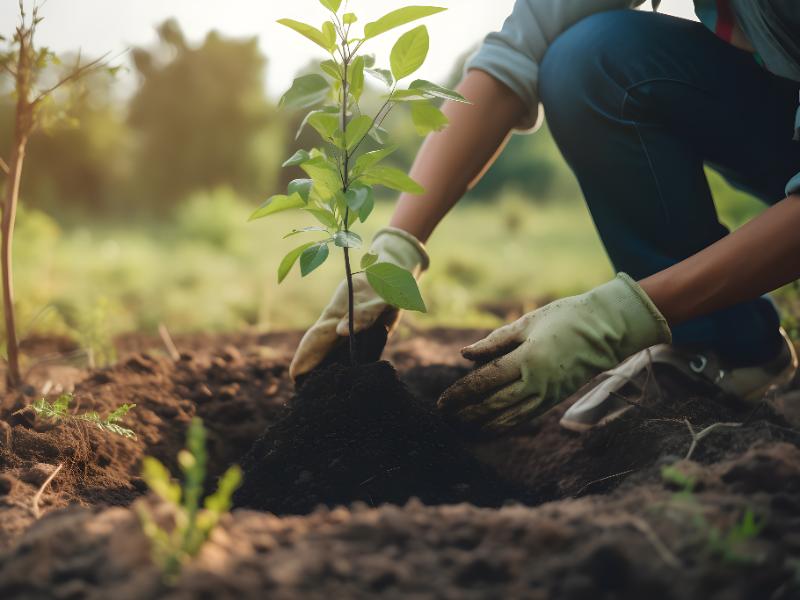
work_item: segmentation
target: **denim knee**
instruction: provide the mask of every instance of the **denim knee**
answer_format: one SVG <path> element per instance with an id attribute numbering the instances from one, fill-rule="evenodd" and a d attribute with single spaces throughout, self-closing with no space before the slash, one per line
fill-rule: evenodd
<path id="1" fill-rule="evenodd" d="M 654 40 L 663 28 L 654 15 L 628 9 L 599 12 L 580 21 L 557 37 L 548 49 L 540 65 L 539 76 L 539 95 L 549 122 L 557 129 L 560 122 L 573 124 L 590 108 L 616 112 L 621 109 L 626 86 L 636 70 L 632 63 L 639 61 L 653 48 Z"/>

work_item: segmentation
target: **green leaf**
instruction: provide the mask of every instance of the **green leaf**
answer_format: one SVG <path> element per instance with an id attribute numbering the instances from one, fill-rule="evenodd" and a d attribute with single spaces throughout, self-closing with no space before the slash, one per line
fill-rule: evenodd
<path id="1" fill-rule="evenodd" d="M 312 26 L 292 19 L 280 19 L 277 22 L 297 32 L 318 45 L 327 51 L 332 51 L 335 47 L 335 38 L 331 44 L 331 41 L 324 32 L 319 30 Z"/>
<path id="2" fill-rule="evenodd" d="M 311 74 L 296 78 L 291 87 L 283 96 L 278 105 L 285 108 L 304 108 L 318 104 L 326 99 L 330 86 L 326 79 L 320 75 L 316 74 Z"/>
<path id="3" fill-rule="evenodd" d="M 320 0 L 320 3 L 326 8 L 332 12 L 337 13 L 339 9 L 341 4 L 341 0 Z"/>
<path id="4" fill-rule="evenodd" d="M 305 150 L 298 150 L 288 159 L 282 164 L 282 167 L 298 166 L 305 162 L 310 160 L 310 154 Z"/>
<path id="5" fill-rule="evenodd" d="M 404 172 L 396 168 L 379 165 L 373 167 L 366 172 L 362 178 L 362 182 L 370 185 L 380 185 L 397 191 L 406 192 L 418 195 L 424 193 L 424 189 Z"/>
<path id="6" fill-rule="evenodd" d="M 301 275 L 304 277 L 311 273 L 325 262 L 329 254 L 329 249 L 326 241 L 321 243 L 317 243 L 302 252 L 300 258 Z"/>
<path id="7" fill-rule="evenodd" d="M 320 223 L 326 227 L 331 228 L 335 228 L 339 226 L 333 214 L 329 211 L 325 209 L 313 208 L 306 208 L 305 210 L 317 219 Z"/>
<path id="8" fill-rule="evenodd" d="M 378 295 L 391 305 L 401 309 L 423 312 L 427 310 L 418 288 L 416 281 L 411 273 L 391 263 L 376 263 L 365 269 L 368 282 Z"/>
<path id="9" fill-rule="evenodd" d="M 363 255 L 360 262 L 360 266 L 362 270 L 367 268 L 372 265 L 376 263 L 378 259 L 378 255 L 372 252 L 368 252 Z"/>
<path id="10" fill-rule="evenodd" d="M 404 90 L 395 90 L 389 98 L 395 102 L 411 102 L 421 100 L 425 100 L 429 97 L 421 91 L 413 89 Z"/>
<path id="11" fill-rule="evenodd" d="M 377 126 L 372 128 L 369 132 L 369 136 L 377 142 L 382 145 L 388 144 L 389 139 L 389 135 L 388 131 L 381 127 Z"/>
<path id="12" fill-rule="evenodd" d="M 358 102 L 364 89 L 364 69 L 365 65 L 363 56 L 359 56 L 353 61 L 349 75 L 350 82 L 349 85 L 349 93 L 352 95 L 356 102 Z"/>
<path id="13" fill-rule="evenodd" d="M 356 176 L 361 173 L 380 162 L 397 150 L 397 146 L 391 146 L 386 148 L 381 149 L 365 153 L 358 157 L 356 160 L 353 172 Z"/>
<path id="14" fill-rule="evenodd" d="M 332 196 L 341 189 L 341 181 L 339 173 L 336 167 L 329 162 L 326 158 L 319 156 L 300 164 L 301 167 L 314 182 L 314 189 L 324 200 Z"/>
<path id="15" fill-rule="evenodd" d="M 411 22 L 446 10 L 445 8 L 426 6 L 410 6 L 395 10 L 387 14 L 376 21 L 366 24 L 364 29 L 365 39 L 369 39 L 395 28 Z"/>
<path id="16" fill-rule="evenodd" d="M 325 141 L 334 140 L 336 132 L 339 128 L 340 119 L 339 116 L 330 112 L 318 111 L 308 116 L 308 124 L 314 128 Z"/>
<path id="17" fill-rule="evenodd" d="M 362 115 L 351 120 L 348 124 L 346 130 L 347 151 L 353 150 L 368 133 L 372 126 L 373 120 L 370 116 Z"/>
<path id="18" fill-rule="evenodd" d="M 339 109 L 335 107 L 331 106 L 327 106 L 310 112 L 306 115 L 298 128 L 295 136 L 295 140 L 299 139 L 300 136 L 306 125 L 308 124 L 311 117 L 319 113 L 330 114 L 339 114 Z"/>
<path id="19" fill-rule="evenodd" d="M 470 104 L 470 102 L 459 93 L 457 91 L 446 88 L 426 80 L 418 79 L 410 84 L 409 89 L 413 89 L 421 91 L 427 96 L 445 99 L 463 103 Z"/>
<path id="20" fill-rule="evenodd" d="M 365 64 L 365 68 L 370 68 L 374 67 L 375 61 L 375 55 L 373 54 L 365 54 L 363 55 Z"/>
<path id="21" fill-rule="evenodd" d="M 328 59 L 320 63 L 320 69 L 332 78 L 337 81 L 341 80 L 342 75 L 340 66 L 336 61 Z"/>
<path id="22" fill-rule="evenodd" d="M 365 68 L 365 72 L 381 82 L 385 85 L 389 87 L 393 84 L 393 78 L 390 70 L 384 69 Z"/>
<path id="23" fill-rule="evenodd" d="M 370 193 L 366 202 L 362 206 L 358 213 L 358 217 L 361 222 L 364 223 L 373 211 L 374 207 L 374 196 L 370 187 Z"/>
<path id="24" fill-rule="evenodd" d="M 435 131 L 439 131 L 446 127 L 449 121 L 439 108 L 433 105 L 429 100 L 411 102 L 411 114 L 413 123 L 418 134 L 423 136 Z"/>
<path id="25" fill-rule="evenodd" d="M 121 421 L 132 409 L 136 407 L 136 404 L 127 404 L 127 403 L 120 406 L 111 412 L 106 418 L 106 422 L 113 423 Z"/>
<path id="26" fill-rule="evenodd" d="M 353 249 L 357 249 L 361 247 L 363 243 L 362 238 L 354 232 L 350 231 L 338 231 L 334 236 L 334 244 L 338 247 L 344 247 Z"/>
<path id="27" fill-rule="evenodd" d="M 427 27 L 422 25 L 402 35 L 395 44 L 391 52 L 390 57 L 391 71 L 397 81 L 412 74 L 421 67 L 425 60 L 429 49 L 429 37 Z"/>
<path id="28" fill-rule="evenodd" d="M 357 213 L 368 199 L 371 192 L 371 188 L 363 186 L 352 187 L 345 193 L 345 200 L 348 208 L 352 211 Z"/>
<path id="29" fill-rule="evenodd" d="M 332 21 L 327 21 L 323 23 L 321 30 L 327 41 L 329 45 L 329 50 L 333 50 L 336 46 L 336 31 L 335 26 Z"/>
<path id="30" fill-rule="evenodd" d="M 295 179 L 289 183 L 287 191 L 289 196 L 296 193 L 303 199 L 304 203 L 308 203 L 311 190 L 313 186 L 313 180 L 309 179 Z"/>
<path id="31" fill-rule="evenodd" d="M 181 490 L 180 486 L 171 480 L 171 475 L 164 465 L 154 458 L 147 456 L 142 460 L 142 477 L 153 492 L 164 500 L 176 504 L 180 503 L 181 494 Z"/>
<path id="32" fill-rule="evenodd" d="M 310 226 L 299 229 L 294 229 L 289 233 L 284 235 L 282 239 L 286 239 L 303 233 L 316 232 L 322 232 L 329 233 L 328 229 L 322 227 L 316 226 Z"/>
<path id="33" fill-rule="evenodd" d="M 303 252 L 307 249 L 316 244 L 316 242 L 310 242 L 297 247 L 289 252 L 282 260 L 278 269 L 278 283 L 280 284 L 286 277 L 295 263 Z"/>
<path id="34" fill-rule="evenodd" d="M 276 213 L 296 208 L 301 208 L 305 206 L 305 203 L 299 194 L 295 193 L 290 196 L 284 195 L 274 195 L 265 202 L 249 217 L 248 221 L 252 221 L 258 219 L 263 218 Z"/>
<path id="35" fill-rule="evenodd" d="M 219 480 L 217 490 L 205 499 L 204 504 L 206 510 L 221 515 L 229 511 L 232 505 L 232 498 L 234 493 L 241 483 L 242 479 L 242 472 L 238 465 L 230 466 Z"/>
<path id="36" fill-rule="evenodd" d="M 357 22 L 357 17 L 355 13 L 349 12 L 351 13 L 345 13 L 343 17 L 343 23 L 346 25 L 350 25 L 356 22 Z"/>

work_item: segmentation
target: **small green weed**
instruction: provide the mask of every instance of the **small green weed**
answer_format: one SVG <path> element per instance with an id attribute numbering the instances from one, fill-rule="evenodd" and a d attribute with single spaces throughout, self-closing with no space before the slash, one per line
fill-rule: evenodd
<path id="1" fill-rule="evenodd" d="M 207 456 L 205 447 L 206 435 L 202 420 L 194 417 L 187 432 L 186 448 L 178 453 L 178 462 L 183 475 L 183 487 L 172 479 L 169 470 L 157 459 L 150 457 L 144 459 L 142 476 L 153 492 L 172 507 L 174 514 L 174 526 L 171 531 L 161 527 L 148 509 L 141 504 L 137 509 L 144 533 L 150 539 L 153 561 L 161 570 L 167 583 L 177 578 L 184 564 L 197 555 L 222 516 L 230 510 L 232 495 L 241 482 L 241 469 L 235 465 L 229 468 L 220 479 L 216 492 L 206 497 L 201 510 L 201 500 L 206 472 Z"/>
<path id="2" fill-rule="evenodd" d="M 663 482 L 679 488 L 668 503 L 669 508 L 679 510 L 682 515 L 688 515 L 709 553 L 720 558 L 725 562 L 742 564 L 756 563 L 760 560 L 758 556 L 743 550 L 746 543 L 758 537 L 766 525 L 767 517 L 757 518 L 755 511 L 751 507 L 746 508 L 740 520 L 730 527 L 724 530 L 712 525 L 703 513 L 704 507 L 694 492 L 697 484 L 696 480 L 673 465 L 662 467 L 661 474 Z"/>
<path id="3" fill-rule="evenodd" d="M 114 410 L 103 419 L 96 411 L 76 414 L 71 413 L 69 409 L 74 396 L 69 393 L 61 394 L 55 401 L 50 402 L 44 398 L 37 400 L 32 404 L 19 411 L 32 410 L 39 417 L 56 422 L 84 422 L 92 424 L 101 430 L 130 439 L 136 439 L 136 433 L 131 429 L 120 425 L 122 419 L 137 405 L 133 404 L 124 404 Z"/>

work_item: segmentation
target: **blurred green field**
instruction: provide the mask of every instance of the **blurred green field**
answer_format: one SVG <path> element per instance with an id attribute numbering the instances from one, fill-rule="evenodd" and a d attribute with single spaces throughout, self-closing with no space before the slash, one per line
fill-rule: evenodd
<path id="1" fill-rule="evenodd" d="M 23 211 L 16 237 L 17 296 L 24 331 L 66 334 L 89 346 L 125 331 L 155 332 L 160 322 L 174 332 L 233 330 L 252 327 L 262 330 L 301 329 L 314 320 L 342 275 L 341 256 L 335 252 L 323 268 L 302 281 L 296 270 L 278 287 L 275 273 L 281 257 L 299 241 L 281 239 L 284 232 L 306 224 L 300 213 L 285 213 L 253 223 L 245 222 L 253 206 L 226 189 L 194 195 L 181 205 L 173 217 L 156 223 L 76 226 L 65 228 L 40 211 Z M 454 210 L 435 233 L 429 246 L 433 265 L 421 284 L 430 312 L 408 316 L 414 326 L 497 326 L 505 313 L 589 288 L 609 278 L 613 273 L 584 206 L 577 196 L 538 204 L 516 192 L 507 192 L 496 202 L 467 201 Z M 716 176 L 712 179 L 724 221 L 737 226 L 760 208 L 756 202 L 725 187 Z M 391 202 L 380 203 L 372 220 L 358 231 L 366 238 L 389 220 Z"/>

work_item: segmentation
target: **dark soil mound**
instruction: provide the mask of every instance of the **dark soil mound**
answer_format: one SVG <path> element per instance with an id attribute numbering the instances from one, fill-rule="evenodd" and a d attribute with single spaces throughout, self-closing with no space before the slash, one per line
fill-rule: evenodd
<path id="1" fill-rule="evenodd" d="M 800 434 L 766 401 L 755 406 L 744 404 L 730 398 L 710 395 L 707 390 L 691 385 L 670 368 L 660 369 L 657 364 L 654 376 L 644 393 L 631 393 L 626 397 L 633 407 L 620 418 L 603 427 L 577 435 L 560 427 L 558 421 L 568 406 L 561 405 L 536 421 L 534 430 L 523 435 L 484 441 L 476 446 L 477 455 L 504 476 L 533 490 L 538 500 L 543 502 L 600 493 L 609 493 L 624 485 L 634 486 L 659 480 L 662 466 L 685 457 L 692 441 L 687 421 L 696 433 L 716 423 L 737 423 L 739 427 L 719 427 L 699 442 L 692 454 L 692 460 L 704 464 L 712 464 L 738 456 L 757 443 L 784 441 L 800 448 Z M 426 393 L 426 397 L 441 391 L 439 387 L 433 386 Z"/>
<path id="2" fill-rule="evenodd" d="M 292 410 L 286 418 L 267 430 L 244 458 L 245 482 L 236 497 L 236 505 L 284 514 L 307 514 L 320 504 L 332 506 L 360 501 L 376 506 L 385 503 L 401 504 L 415 496 L 427 504 L 470 502 L 479 506 L 498 506 L 508 498 L 523 499 L 519 490 L 501 481 L 469 453 L 453 430 L 431 409 L 412 396 L 388 363 L 380 362 L 353 368 L 331 365 L 308 376 L 291 405 Z"/>

